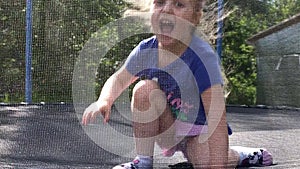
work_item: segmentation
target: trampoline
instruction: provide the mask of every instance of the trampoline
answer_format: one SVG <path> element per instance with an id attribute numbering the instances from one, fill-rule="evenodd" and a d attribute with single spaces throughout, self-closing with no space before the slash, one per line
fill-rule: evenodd
<path id="1" fill-rule="evenodd" d="M 118 3 L 111 3 L 107 5 L 106 1 L 36 1 L 29 0 L 25 1 L 1 1 L 2 21 L 1 58 L 3 62 L 0 68 L 0 82 L 0 168 L 15 169 L 30 169 L 34 168 L 43 169 L 61 168 L 90 169 L 107 169 L 131 159 L 109 151 L 94 141 L 86 131 L 93 131 L 96 136 L 121 152 L 127 148 L 120 139 L 110 139 L 104 134 L 108 133 L 102 127 L 101 122 L 84 127 L 80 123 L 81 114 L 86 105 L 76 109 L 74 105 L 65 103 L 91 103 L 92 97 L 99 91 L 102 84 L 130 52 L 135 45 L 151 33 L 146 30 L 138 24 L 132 27 L 134 21 L 126 22 L 120 18 L 117 23 L 115 19 L 123 17 L 120 12 L 125 9 L 126 5 Z M 295 168 L 300 168 L 300 140 L 300 110 L 296 108 L 286 108 L 227 106 L 228 111 L 227 116 L 233 132 L 230 138 L 230 145 L 237 145 L 253 147 L 266 147 L 274 156 L 274 160 L 277 164 L 266 168 L 284 169 Z M 109 125 L 112 129 L 126 136 L 132 137 L 132 123 L 122 115 L 126 110 L 119 111 L 114 107 Z M 173 157 L 167 158 L 160 155 L 155 156 L 154 168 L 166 168 L 170 165 L 186 161 L 181 153 L 176 153 Z M 218 34 L 222 35 L 222 18 L 218 23 Z M 218 52 L 220 56 L 222 38 L 218 36 Z M 20 103 L 25 99 L 26 103 L 43 103 L 39 104 L 5 104 L 9 103 Z M 72 90 L 74 79 L 82 83 L 75 83 L 76 90 Z M 101 52 L 106 54 L 105 58 L 98 58 Z M 105 19 L 107 23 L 102 23 L 109 12 L 112 16 Z M 82 69 L 74 69 L 76 63 L 84 63 L 76 65 Z M 220 5 L 217 11 L 222 13 L 223 11 Z M 223 0 L 218 0 L 218 4 L 223 4 Z M 155 152 L 161 152 L 157 146 Z M 73 91 L 78 92 L 75 98 Z M 103 40 L 103 36 L 111 41 Z"/>
<path id="2" fill-rule="evenodd" d="M 130 159 L 106 151 L 93 141 L 86 133 L 83 127 L 81 126 L 79 117 L 72 104 L 63 104 L 37 105 L 0 105 L 0 168 L 80 168 L 84 169 L 91 168 L 106 169 Z M 230 139 L 230 145 L 238 145 L 254 147 L 264 147 L 270 150 L 274 156 L 274 160 L 277 165 L 262 168 L 274 168 L 279 169 L 294 168 L 298 168 L 300 165 L 299 145 L 300 141 L 300 127 L 299 123 L 300 118 L 299 109 L 283 109 L 231 106 L 227 106 L 227 112 L 228 120 L 234 132 Z M 130 136 L 132 134 L 131 123 L 122 117 L 115 108 L 112 113 L 112 117 L 109 125 L 119 132 Z M 181 153 L 176 153 L 174 157 L 168 158 L 161 156 L 155 156 L 155 168 L 168 168 L 168 165 L 174 164 L 185 161 Z M 122 141 L 117 139 L 117 143 Z M 99 132 L 102 132 L 100 128 Z"/>

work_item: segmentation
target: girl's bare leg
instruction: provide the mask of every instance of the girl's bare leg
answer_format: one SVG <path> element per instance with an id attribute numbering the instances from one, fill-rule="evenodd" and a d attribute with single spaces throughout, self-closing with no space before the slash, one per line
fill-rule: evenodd
<path id="1" fill-rule="evenodd" d="M 158 136 L 156 141 L 159 146 L 163 149 L 163 152 L 164 156 L 171 156 L 175 153 L 176 147 L 175 149 L 176 144 L 181 140 L 175 140 L 175 127 L 174 125 L 175 119 L 168 105 L 162 114 L 159 118 L 159 136 Z"/>
<path id="2" fill-rule="evenodd" d="M 193 137 L 191 137 L 187 138 L 187 149 L 188 161 L 192 163 L 194 167 L 194 168 L 198 169 L 203 168 L 208 168 L 210 163 L 208 162 L 210 161 L 209 156 L 209 146 L 208 141 L 201 143 L 199 141 L 199 137 L 197 136 Z"/>
<path id="3" fill-rule="evenodd" d="M 136 145 L 136 150 L 137 156 L 133 161 L 121 164 L 114 167 L 113 169 L 122 169 L 133 168 L 153 169 L 153 160 L 154 144 L 157 139 L 160 130 L 159 125 L 160 121 L 159 117 L 165 109 L 166 105 L 166 101 L 165 94 L 160 90 L 158 85 L 155 81 L 147 80 L 142 80 L 136 84 L 133 90 L 133 95 L 131 105 L 133 116 L 133 127 Z"/>
<path id="4" fill-rule="evenodd" d="M 199 141 L 199 137 L 192 137 L 188 138 L 187 146 L 188 160 L 193 164 L 195 169 L 202 169 L 219 168 L 235 168 L 238 164 L 239 159 L 239 155 L 236 151 L 229 149 L 228 152 L 228 161 L 227 165 L 222 167 L 218 166 L 211 166 L 209 156 L 209 146 L 208 141 L 201 143 Z"/>
<path id="5" fill-rule="evenodd" d="M 188 138 L 187 146 L 188 160 L 192 163 L 196 169 L 205 168 L 211 169 L 214 168 L 218 169 L 225 168 L 234 168 L 237 166 L 239 159 L 239 154 L 229 148 L 228 133 L 225 112 L 219 122 L 216 121 L 216 127 L 212 134 L 206 133 L 201 134 L 197 136 L 191 137 Z M 212 119 L 211 122 L 215 122 Z"/>
<path id="6" fill-rule="evenodd" d="M 149 156 L 153 156 L 154 148 L 154 144 L 160 131 L 160 120 L 159 116 L 161 115 L 166 108 L 166 98 L 164 93 L 160 90 L 158 85 L 155 81 L 147 80 L 143 80 L 136 84 L 133 90 L 133 96 L 132 100 L 131 107 L 133 114 L 133 121 L 134 119 L 133 125 L 136 144 L 136 150 L 138 155 Z"/>
<path id="7" fill-rule="evenodd" d="M 239 156 L 238 152 L 235 151 L 229 148 L 228 153 L 228 168 L 236 168 L 238 165 L 240 156 Z"/>

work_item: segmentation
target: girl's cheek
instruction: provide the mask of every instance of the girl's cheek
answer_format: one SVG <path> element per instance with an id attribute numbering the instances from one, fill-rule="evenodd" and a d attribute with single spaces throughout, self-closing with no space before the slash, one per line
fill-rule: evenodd
<path id="1" fill-rule="evenodd" d="M 151 17 L 151 26 L 155 34 L 156 33 L 157 33 L 159 25 L 158 23 L 159 21 L 158 20 L 158 16 L 153 14 Z"/>

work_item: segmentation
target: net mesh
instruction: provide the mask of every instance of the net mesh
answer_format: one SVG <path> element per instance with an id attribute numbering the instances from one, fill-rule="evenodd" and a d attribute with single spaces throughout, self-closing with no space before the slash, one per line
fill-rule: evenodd
<path id="1" fill-rule="evenodd" d="M 33 37 L 32 52 L 32 98 L 33 102 L 72 102 L 72 74 L 75 62 L 79 52 L 83 47 L 85 43 L 91 36 L 95 32 L 103 25 L 121 17 L 122 11 L 129 5 L 122 0 L 104 1 L 99 0 L 89 1 L 78 0 L 74 1 L 66 0 L 38 0 L 33 1 L 32 12 L 32 33 Z M 0 102 L 9 102 L 11 103 L 24 101 L 25 85 L 25 68 L 26 24 L 26 1 L 11 0 L 10 1 L 0 0 L 0 51 L 1 55 L 0 64 Z M 107 65 L 102 65 L 100 68 L 106 70 L 103 76 L 107 77 L 113 70 Z"/>
<path id="2" fill-rule="evenodd" d="M 24 34 L 25 30 L 25 13 L 24 9 L 25 5 L 25 1 L 9 1 L 1 0 L 0 3 L 0 58 L 1 56 L 0 63 L 0 101 L 9 101 L 11 100 L 20 101 L 20 99 L 23 95 L 24 91 L 23 86 L 24 86 L 25 70 L 25 62 L 24 58 L 25 44 L 25 38 Z"/>
<path id="3" fill-rule="evenodd" d="M 97 31 L 108 24 L 127 15 L 127 17 L 139 17 L 145 14 L 144 8 L 140 8 L 133 4 L 129 4 L 130 0 L 96 0 L 92 1 L 78 0 L 36 0 L 32 2 L 32 46 L 32 102 L 37 103 L 44 102 L 48 103 L 69 102 L 73 102 L 72 93 L 72 81 L 74 70 L 73 70 L 80 52 L 91 37 L 97 36 Z M 26 32 L 26 1 L 11 0 L 11 1 L 0 0 L 0 66 L 0 102 L 15 103 L 25 102 L 25 88 L 26 64 L 25 60 Z M 121 39 L 105 56 L 96 63 L 98 67 L 95 77 L 96 85 L 95 97 L 98 95 L 105 81 L 123 62 L 135 45 L 143 39 L 150 36 L 149 30 L 144 34 L 137 33 L 127 38 L 127 34 L 133 31 L 138 32 L 144 32 L 137 29 L 149 29 L 149 23 L 142 19 L 143 24 L 131 26 L 134 21 L 128 20 L 119 25 L 113 38 L 117 38 Z M 217 9 L 217 0 L 211 0 L 205 8 L 205 15 L 203 15 L 199 32 L 203 33 L 205 39 L 214 45 L 216 38 L 216 24 Z M 124 33 L 124 27 L 126 27 L 126 31 Z"/>

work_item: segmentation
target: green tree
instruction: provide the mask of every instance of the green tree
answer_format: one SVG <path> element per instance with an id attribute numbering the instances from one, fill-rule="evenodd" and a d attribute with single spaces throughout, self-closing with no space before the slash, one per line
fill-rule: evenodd
<path id="1" fill-rule="evenodd" d="M 48 102 L 67 101 L 71 101 L 72 77 L 72 73 L 75 60 L 84 44 L 97 29 L 113 20 L 121 17 L 124 9 L 128 4 L 121 0 L 98 0 L 92 1 L 76 0 L 72 1 L 64 0 L 56 1 L 36 0 L 33 4 L 33 85 L 33 101 L 38 102 L 43 101 Z M 0 0 L 0 73 L 0 95 L 5 94 L 12 99 L 5 99 L 10 102 L 19 102 L 24 100 L 25 63 L 25 15 L 26 1 L 11 0 L 11 1 Z"/>
<path id="2" fill-rule="evenodd" d="M 33 100 L 36 102 L 40 101 L 53 102 L 65 101 L 70 102 L 72 101 L 72 75 L 74 64 L 79 52 L 90 37 L 95 32 L 102 26 L 116 19 L 121 17 L 122 11 L 127 5 L 123 0 L 105 0 L 87 1 L 81 0 L 69 1 L 65 0 L 59 1 L 53 1 L 40 0 L 35 1 L 34 12 L 34 38 L 33 59 L 34 65 L 33 76 L 35 86 Z"/>
<path id="3" fill-rule="evenodd" d="M 80 51 L 91 36 L 96 36 L 95 32 L 104 25 L 114 20 L 122 17 L 123 11 L 127 9 L 130 5 L 123 0 L 100 0 L 90 1 L 78 0 L 70 1 L 64 0 L 56 1 L 36 0 L 33 4 L 33 78 L 34 102 L 44 101 L 46 102 L 71 101 L 72 78 L 74 63 Z M 271 26 L 299 12 L 300 0 L 248 0 L 244 1 L 234 0 L 228 0 L 227 5 L 228 11 L 233 11 L 225 21 L 225 26 L 223 60 L 225 71 L 229 81 L 229 85 L 231 92 L 228 99 L 228 103 L 241 104 L 255 104 L 256 76 L 256 64 L 253 46 L 246 44 L 245 40 L 254 34 Z M 25 57 L 25 15 L 26 1 L 11 0 L 11 1 L 0 0 L 0 95 L 5 94 L 9 96 L 5 101 L 16 102 L 24 101 Z M 151 35 L 147 34 L 133 36 L 122 41 L 109 51 L 106 56 L 97 63 L 92 64 L 100 64 L 98 71 L 97 78 L 98 86 L 102 86 L 102 82 L 118 67 L 127 56 L 132 48 L 142 39 Z M 209 35 L 209 39 L 212 44 L 214 43 L 216 29 L 216 0 L 211 0 L 208 5 L 209 7 L 205 13 L 207 17 L 202 21 L 206 26 L 203 31 Z M 132 31 L 143 28 L 132 27 Z"/>
<path id="4" fill-rule="evenodd" d="M 276 23 L 280 22 L 291 17 L 296 14 L 300 12 L 300 0 L 279 0 L 275 1 L 272 1 L 272 4 L 269 11 L 270 11 L 270 15 L 268 16 L 271 22 Z"/>
<path id="5" fill-rule="evenodd" d="M 227 76 L 229 83 L 229 89 L 231 93 L 227 99 L 228 103 L 235 104 L 244 104 L 251 105 L 256 103 L 256 58 L 253 46 L 246 43 L 247 39 L 257 33 L 266 29 L 271 26 L 300 12 L 299 4 L 300 0 L 279 0 L 275 1 L 271 0 L 251 0 L 243 1 L 233 0 L 228 2 L 228 6 L 233 12 L 225 21 L 224 49 L 222 58 L 226 76 Z"/>
<path id="6" fill-rule="evenodd" d="M 20 1 L 14 0 L 10 1 L 0 0 L 0 87 L 0 94 L 1 96 L 0 101 L 10 101 L 15 100 L 22 101 L 18 98 L 21 98 L 24 92 L 25 66 L 24 60 L 25 42 L 25 38 L 24 34 L 25 30 L 25 1 Z M 2 96 L 5 95 L 5 97 Z"/>

